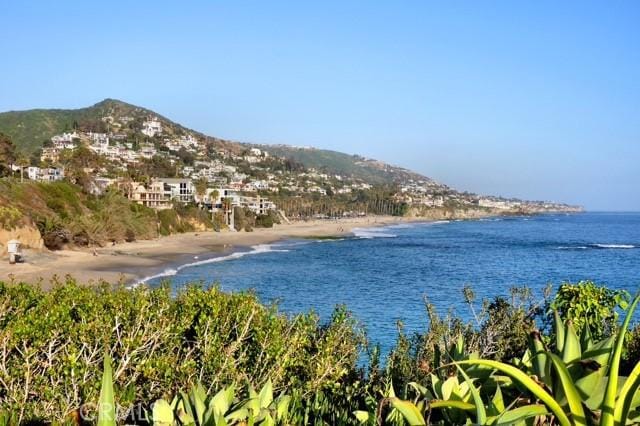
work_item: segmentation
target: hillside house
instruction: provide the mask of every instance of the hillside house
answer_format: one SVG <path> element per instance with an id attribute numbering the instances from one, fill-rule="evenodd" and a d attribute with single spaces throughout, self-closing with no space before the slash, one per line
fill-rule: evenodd
<path id="1" fill-rule="evenodd" d="M 194 202 L 194 198 L 195 188 L 191 179 L 187 178 L 159 178 L 158 181 L 164 183 L 169 189 L 171 193 L 171 198 L 184 203 Z"/>
<path id="2" fill-rule="evenodd" d="M 141 132 L 149 137 L 154 137 L 158 135 L 162 134 L 163 128 L 162 130 L 162 125 L 157 118 L 153 118 L 153 119 L 143 122 L 143 126 Z"/>

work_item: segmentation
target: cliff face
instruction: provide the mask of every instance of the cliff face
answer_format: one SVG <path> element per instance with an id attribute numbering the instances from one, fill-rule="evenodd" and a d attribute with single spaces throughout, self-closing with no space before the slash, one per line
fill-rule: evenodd
<path id="1" fill-rule="evenodd" d="M 40 233 L 37 228 L 30 226 L 23 226 L 10 230 L 0 229 L 0 256 L 7 256 L 7 242 L 13 239 L 20 241 L 23 249 L 26 248 L 41 250 L 45 247 Z"/>
<path id="2" fill-rule="evenodd" d="M 475 219 L 487 217 L 498 216 L 533 215 L 547 213 L 578 213 L 583 212 L 583 209 L 576 207 L 559 208 L 555 210 L 540 208 L 522 208 L 509 210 L 492 208 L 484 208 L 480 207 L 476 208 L 432 208 L 428 207 L 414 206 L 409 209 L 406 216 L 416 218 L 423 218 L 433 220 L 470 219 Z"/>

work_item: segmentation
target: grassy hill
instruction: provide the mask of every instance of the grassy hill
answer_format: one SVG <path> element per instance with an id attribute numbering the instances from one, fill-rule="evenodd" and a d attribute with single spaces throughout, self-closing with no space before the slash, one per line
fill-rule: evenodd
<path id="1" fill-rule="evenodd" d="M 431 180 L 426 177 L 406 169 L 390 165 L 380 161 L 369 159 L 356 155 L 351 155 L 335 151 L 303 147 L 295 147 L 284 145 L 259 145 L 258 147 L 274 155 L 292 159 L 308 168 L 313 168 L 329 174 L 337 174 L 362 179 L 370 183 L 381 184 L 405 181 L 409 179 L 418 180 Z"/>
<path id="2" fill-rule="evenodd" d="M 158 117 L 162 123 L 166 134 L 188 131 L 201 139 L 216 144 L 219 148 L 236 154 L 245 150 L 252 145 L 228 141 L 208 136 L 196 131 L 188 129 L 150 110 L 113 99 L 106 99 L 90 107 L 78 109 L 38 109 L 23 111 L 13 111 L 0 113 L 0 132 L 9 135 L 20 150 L 26 153 L 32 153 L 41 147 L 44 141 L 57 134 L 77 128 L 84 131 L 105 132 L 109 130 L 102 118 L 110 116 L 116 118 L 127 116 L 133 120 L 121 131 L 134 132 L 139 131 L 142 122 L 150 116 Z M 392 166 L 382 162 L 334 151 L 311 148 L 299 148 L 282 145 L 267 146 L 258 144 L 257 146 L 273 155 L 292 159 L 308 168 L 313 168 L 331 174 L 336 174 L 361 179 L 372 184 L 386 184 L 410 179 L 419 180 L 428 180 L 428 178 L 399 167 Z"/>
<path id="3" fill-rule="evenodd" d="M 157 116 L 166 123 L 181 129 L 182 127 L 161 116 L 152 111 L 120 101 L 111 99 L 106 99 L 90 107 L 78 109 L 36 109 L 24 111 L 12 111 L 0 113 L 0 131 L 10 136 L 18 148 L 25 152 L 32 152 L 41 147 L 44 141 L 57 134 L 67 131 L 71 131 L 76 127 L 83 127 L 93 131 L 106 131 L 105 124 L 101 118 L 108 116 L 129 116 L 136 122 L 140 122 L 149 116 Z"/>

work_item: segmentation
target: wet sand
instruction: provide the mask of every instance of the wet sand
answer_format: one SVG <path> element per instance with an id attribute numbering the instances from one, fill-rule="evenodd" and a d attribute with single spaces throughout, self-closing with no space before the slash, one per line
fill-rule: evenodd
<path id="1" fill-rule="evenodd" d="M 333 220 L 319 220 L 277 225 L 272 228 L 256 229 L 252 232 L 197 232 L 173 235 L 152 240 L 145 240 L 98 248 L 39 252 L 25 251 L 25 263 L 9 265 L 6 258 L 0 259 L 0 281 L 22 281 L 49 288 L 56 277 L 61 280 L 70 275 L 83 284 L 94 285 L 104 281 L 112 283 L 134 283 L 145 277 L 158 273 L 170 266 L 193 261 L 195 256 L 209 257 L 238 250 L 258 244 L 266 244 L 290 238 L 327 237 L 352 234 L 353 228 L 380 226 L 407 221 L 411 219 L 387 216 Z"/>

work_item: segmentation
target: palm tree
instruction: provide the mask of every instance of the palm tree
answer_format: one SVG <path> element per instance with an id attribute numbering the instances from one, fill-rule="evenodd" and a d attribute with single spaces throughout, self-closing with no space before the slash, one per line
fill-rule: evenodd
<path id="1" fill-rule="evenodd" d="M 24 154 L 24 153 L 20 153 L 18 157 L 16 164 L 20 166 L 20 182 L 23 183 L 24 181 L 24 168 L 29 167 L 30 163 L 29 157 Z"/>
<path id="2" fill-rule="evenodd" d="M 15 147 L 11 139 L 6 135 L 0 132 L 0 174 L 7 165 L 11 174 L 13 164 L 16 160 Z"/>

